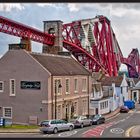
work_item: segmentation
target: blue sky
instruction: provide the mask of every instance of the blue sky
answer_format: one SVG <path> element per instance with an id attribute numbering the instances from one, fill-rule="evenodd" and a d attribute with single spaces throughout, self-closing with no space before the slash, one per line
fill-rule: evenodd
<path id="1" fill-rule="evenodd" d="M 80 19 L 93 18 L 97 15 L 103 15 L 110 19 L 111 20 L 111 24 L 121 49 L 124 56 L 125 57 L 127 57 L 130 52 L 131 52 L 132 48 L 138 48 L 140 52 L 140 3 L 1 3 L 0 6 L 0 15 L 14 20 L 22 23 L 36 28 L 42 31 L 43 31 L 43 21 L 48 20 L 61 20 L 65 23 Z M 19 43 L 20 39 L 17 37 L 12 36 L 4 34 L 5 33 L 0 33 L 0 56 L 4 54 L 8 49 L 8 44 L 15 43 Z M 32 50 L 35 52 L 41 52 L 42 50 L 42 44 L 32 42 Z"/>

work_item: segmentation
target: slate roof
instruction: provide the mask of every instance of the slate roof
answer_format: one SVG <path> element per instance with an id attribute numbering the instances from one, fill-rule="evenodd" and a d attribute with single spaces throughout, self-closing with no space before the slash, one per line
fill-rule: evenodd
<path id="1" fill-rule="evenodd" d="M 34 58 L 44 67 L 53 75 L 56 76 L 75 75 L 91 75 L 91 74 L 88 70 L 83 67 L 85 66 L 83 66 L 73 58 L 71 57 L 73 56 L 65 56 L 59 55 L 47 54 L 31 53 L 29 54 Z"/>
<path id="2" fill-rule="evenodd" d="M 110 77 L 104 76 L 101 80 L 102 87 L 103 86 L 112 86 L 112 83 L 115 83 L 115 86 L 119 87 L 120 86 L 123 79 L 123 77 L 121 76 L 114 77 L 116 76 Z"/>

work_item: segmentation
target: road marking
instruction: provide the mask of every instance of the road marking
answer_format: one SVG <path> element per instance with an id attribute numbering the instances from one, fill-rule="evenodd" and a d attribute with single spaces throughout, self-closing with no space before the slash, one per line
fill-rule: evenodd
<path id="1" fill-rule="evenodd" d="M 118 114 L 114 116 L 107 119 L 106 118 L 107 121 L 116 117 L 121 114 L 119 112 Z"/>
<path id="2" fill-rule="evenodd" d="M 101 135 L 102 135 L 104 130 L 102 130 L 100 134 Z"/>
<path id="3" fill-rule="evenodd" d="M 68 137 L 77 133 L 77 131 L 75 130 L 73 131 L 64 132 L 57 135 L 60 137 Z"/>
<path id="4" fill-rule="evenodd" d="M 124 130 L 121 128 L 114 128 L 109 131 L 112 133 L 119 134 L 124 133 Z"/>
<path id="5" fill-rule="evenodd" d="M 107 124 L 103 124 L 96 127 L 92 129 L 90 129 L 86 131 L 83 133 L 82 132 L 83 136 L 84 137 L 90 137 L 91 135 L 94 136 L 101 136 L 102 135 L 104 130 L 109 127 L 113 125 L 114 122 L 111 122 Z"/>
<path id="6" fill-rule="evenodd" d="M 55 134 L 45 134 L 41 136 L 45 137 L 49 137 Z"/>
<path id="7" fill-rule="evenodd" d="M 134 126 L 130 127 L 130 128 L 126 130 L 125 135 L 126 137 L 130 137 L 131 135 L 131 133 L 132 129 L 136 127 L 137 126 Z"/>
<path id="8" fill-rule="evenodd" d="M 131 117 L 129 116 L 127 117 L 125 118 L 127 119 Z"/>
<path id="9" fill-rule="evenodd" d="M 123 119 L 119 121 L 121 121 L 122 122 L 126 120 L 124 119 Z"/>

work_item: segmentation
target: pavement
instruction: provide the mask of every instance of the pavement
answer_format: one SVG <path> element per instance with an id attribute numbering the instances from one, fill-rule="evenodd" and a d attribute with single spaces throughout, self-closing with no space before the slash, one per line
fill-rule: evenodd
<path id="1" fill-rule="evenodd" d="M 38 133 L 41 131 L 38 129 L 11 129 L 7 128 L 9 129 L 4 128 L 0 128 L 0 133 Z M 119 109 L 117 109 L 113 112 L 109 113 L 103 116 L 107 119 L 106 120 L 112 119 L 112 118 L 117 116 L 118 114 L 119 116 Z"/>
<path id="2" fill-rule="evenodd" d="M 135 125 L 137 126 L 133 126 L 128 129 L 125 133 L 125 136 L 128 137 L 140 137 L 140 125 Z"/>

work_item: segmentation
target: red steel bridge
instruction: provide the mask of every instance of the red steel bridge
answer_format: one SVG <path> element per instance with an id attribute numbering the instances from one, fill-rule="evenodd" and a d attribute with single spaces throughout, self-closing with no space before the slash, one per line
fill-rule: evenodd
<path id="1" fill-rule="evenodd" d="M 132 49 L 131 53 L 129 54 L 127 58 L 124 58 L 116 38 L 110 22 L 105 16 L 97 16 L 94 18 L 89 19 L 74 21 L 70 23 L 64 24 L 63 25 L 62 34 L 63 40 L 62 38 L 63 46 L 64 48 L 71 52 L 72 55 L 83 65 L 88 69 L 93 72 L 103 71 L 106 75 L 111 76 L 117 76 L 121 64 L 125 64 L 127 65 L 129 77 L 137 78 L 140 77 L 140 58 L 139 54 L 138 49 Z M 51 46 L 53 46 L 55 39 L 55 35 L 46 33 L 31 27 L 27 26 L 4 17 L 0 16 L 0 32 L 23 38 L 25 38 Z M 31 48 L 28 49 L 31 50 Z"/>

